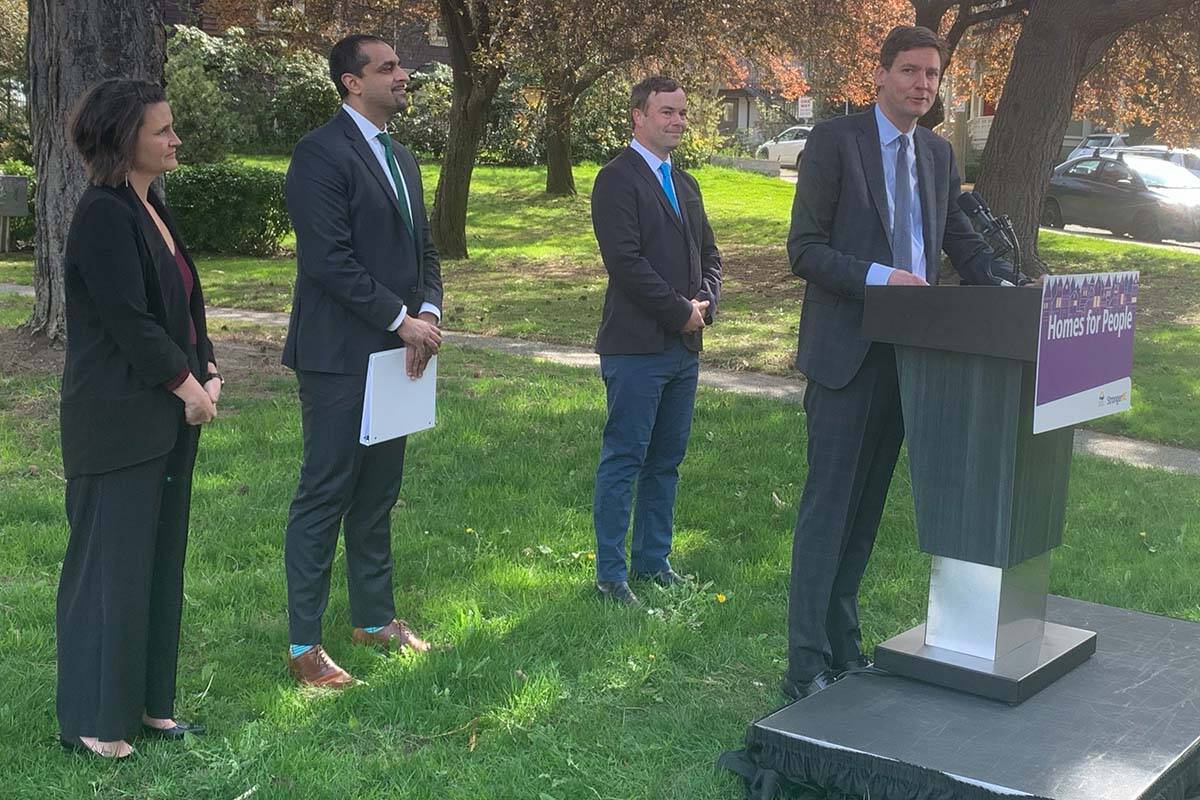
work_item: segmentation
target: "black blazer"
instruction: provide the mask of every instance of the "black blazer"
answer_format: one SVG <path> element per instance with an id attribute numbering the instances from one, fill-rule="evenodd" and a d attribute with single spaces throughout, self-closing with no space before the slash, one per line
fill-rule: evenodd
<path id="1" fill-rule="evenodd" d="M 704 210 L 698 182 L 681 169 L 672 169 L 672 182 L 684 219 L 674 212 L 658 179 L 639 152 L 628 147 L 598 172 L 591 197 L 593 227 L 609 279 L 596 344 L 597 354 L 646 354 L 664 351 L 669 337 L 678 334 L 691 316 L 691 298 L 710 301 L 706 324 L 713 323 L 721 287 L 721 257 Z M 685 346 L 697 352 L 702 348 L 702 332 L 681 336 Z"/>
<path id="2" fill-rule="evenodd" d="M 809 136 L 802 159 L 793 206 L 788 248 L 792 272 L 807 280 L 800 324 L 796 367 L 814 381 L 833 389 L 843 388 L 857 373 L 871 344 L 861 334 L 866 275 L 872 262 L 893 264 L 887 197 L 875 111 L 871 110 L 819 123 Z M 914 138 L 927 264 L 927 281 L 937 283 L 942 250 L 967 284 L 989 284 L 988 267 L 999 277 L 1013 279 L 1013 267 L 996 257 L 956 204 L 961 187 L 950 143 L 918 125 Z"/>
<path id="3" fill-rule="evenodd" d="M 166 454 L 174 446 L 184 403 L 163 386 L 187 367 L 199 379 L 208 362 L 216 360 L 207 333 L 202 289 L 194 264 L 164 203 L 151 190 L 149 199 L 169 229 L 192 274 L 194 283 L 190 305 L 185 302 L 183 282 L 173 256 L 133 189 L 92 186 L 85 191 L 76 208 L 67 238 L 64 273 L 65 283 L 67 343 L 60 402 L 61 438 L 65 473 L 68 478 L 117 470 Z M 195 349 L 190 344 L 189 317 L 198 333 Z"/>
<path id="4" fill-rule="evenodd" d="M 443 307 L 439 257 L 431 238 L 420 173 L 412 153 L 397 143 L 393 149 L 409 192 L 416 242 L 403 221 L 398 199 L 380 165 L 352 118 L 342 109 L 332 120 L 302 138 L 294 151 L 285 184 L 287 207 L 297 235 L 297 279 L 282 363 L 293 369 L 342 374 L 365 374 L 370 353 L 401 347 L 403 343 L 396 333 L 388 330 L 404 305 L 415 317 L 424 301 Z"/>

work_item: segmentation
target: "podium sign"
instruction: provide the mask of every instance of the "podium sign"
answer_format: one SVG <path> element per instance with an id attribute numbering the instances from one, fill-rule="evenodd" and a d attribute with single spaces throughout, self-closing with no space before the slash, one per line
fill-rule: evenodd
<path id="1" fill-rule="evenodd" d="M 1131 378 L 1135 316 L 1140 273 L 1134 271 L 1075 275 L 1048 276 L 1043 284 L 1038 348 L 1033 430 L 1037 434 L 1127 410 L 1131 407 Z"/>

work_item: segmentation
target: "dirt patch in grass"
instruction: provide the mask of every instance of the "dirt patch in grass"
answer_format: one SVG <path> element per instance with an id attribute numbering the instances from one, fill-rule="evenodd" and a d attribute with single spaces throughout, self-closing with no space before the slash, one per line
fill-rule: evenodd
<path id="1" fill-rule="evenodd" d="M 792 274 L 785 247 L 781 246 L 742 246 L 722 247 L 723 276 L 726 281 L 734 281 L 742 292 L 769 297 L 773 301 L 785 299 L 800 301 L 804 296 L 805 282 Z"/>
<path id="2" fill-rule="evenodd" d="M 1180 270 L 1167 273 L 1149 274 L 1143 273 L 1140 280 L 1137 324 L 1150 326 L 1162 323 L 1172 323 L 1195 326 L 1200 325 L 1200 297 L 1197 293 L 1195 276 Z"/>
<path id="3" fill-rule="evenodd" d="M 222 374 L 229 383 L 237 382 L 240 394 L 250 393 L 259 396 L 267 393 L 267 379 L 290 376 L 292 372 L 281 365 L 280 360 L 283 331 L 256 327 L 245 329 L 215 330 L 212 335 Z M 44 338 L 33 338 L 17 328 L 0 328 L 0 374 L 11 376 L 25 375 L 58 376 L 62 374 L 65 352 L 63 348 L 49 345 Z"/>
<path id="4" fill-rule="evenodd" d="M 62 347 L 51 346 L 45 338 L 41 337 L 34 338 L 17 328 L 0 328 L 0 374 L 11 375 L 39 373 L 46 374 L 61 374 L 65 352 Z"/>

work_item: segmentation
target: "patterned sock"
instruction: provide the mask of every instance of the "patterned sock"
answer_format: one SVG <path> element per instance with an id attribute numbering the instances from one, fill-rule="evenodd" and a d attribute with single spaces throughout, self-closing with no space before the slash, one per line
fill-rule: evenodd
<path id="1" fill-rule="evenodd" d="M 305 645 L 291 644 L 289 648 L 291 658 L 295 658 L 307 652 L 312 649 L 315 645 Z"/>
<path id="2" fill-rule="evenodd" d="M 383 629 L 384 626 L 372 626 L 370 627 L 364 627 L 364 632 L 371 634 L 375 633 Z"/>

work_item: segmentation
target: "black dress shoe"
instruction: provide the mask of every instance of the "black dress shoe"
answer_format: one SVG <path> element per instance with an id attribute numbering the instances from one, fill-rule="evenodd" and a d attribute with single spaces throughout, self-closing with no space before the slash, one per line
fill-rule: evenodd
<path id="1" fill-rule="evenodd" d="M 156 728 L 149 725 L 143 724 L 143 735 L 149 737 L 177 741 L 183 740 L 186 734 L 199 735 L 204 735 L 206 731 L 205 726 L 199 723 L 193 723 L 185 721 L 177 721 L 173 727 L 165 729 Z"/>
<path id="2" fill-rule="evenodd" d="M 668 568 L 665 570 L 653 573 L 641 573 L 634 571 L 630 573 L 631 580 L 652 580 L 661 587 L 668 588 L 689 583 L 688 579 L 675 572 L 672 568 Z"/>
<path id="3" fill-rule="evenodd" d="M 871 671 L 874 667 L 873 662 L 865 656 L 860 656 L 841 664 L 834 665 L 831 670 L 836 674 L 839 679 L 846 675 Z"/>
<path id="4" fill-rule="evenodd" d="M 793 700 L 800 700 L 815 694 L 836 682 L 838 676 L 830 670 L 824 670 L 803 685 L 785 678 L 780 687 L 784 695 Z"/>
<path id="5" fill-rule="evenodd" d="M 596 581 L 596 589 L 601 599 L 627 606 L 640 606 L 641 602 L 632 591 L 626 581 Z"/>
<path id="6" fill-rule="evenodd" d="M 100 759 L 119 761 L 125 761 L 131 759 L 137 754 L 137 750 L 132 750 L 127 756 L 107 756 L 100 753 L 84 744 L 80 737 L 59 736 L 59 740 L 60 744 L 64 750 L 78 754 L 85 755 Z"/>

